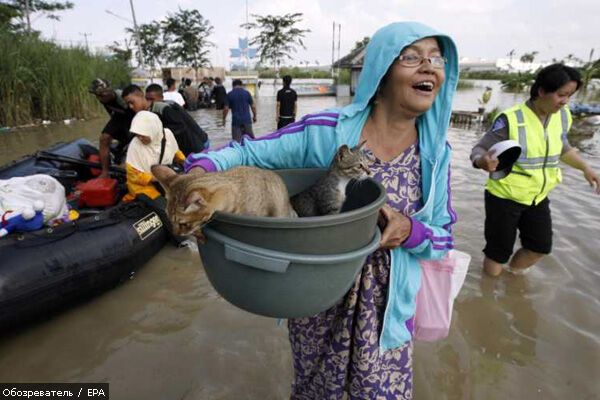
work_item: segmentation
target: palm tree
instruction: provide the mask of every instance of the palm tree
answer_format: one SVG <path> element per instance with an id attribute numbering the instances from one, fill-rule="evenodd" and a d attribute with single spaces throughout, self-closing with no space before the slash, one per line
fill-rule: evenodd
<path id="1" fill-rule="evenodd" d="M 594 48 L 592 48 L 590 52 L 588 62 L 583 66 L 581 70 L 582 74 L 582 96 L 586 97 L 588 86 L 592 78 L 600 76 L 600 59 L 593 61 Z"/>
<path id="2" fill-rule="evenodd" d="M 297 46 L 305 47 L 303 41 L 304 36 L 311 30 L 298 28 L 294 26 L 302 20 L 302 13 L 294 13 L 281 16 L 266 15 L 268 16 L 252 15 L 256 22 L 245 23 L 241 25 L 242 28 L 259 30 L 258 34 L 251 39 L 250 45 L 257 45 L 260 57 L 260 62 L 270 61 L 276 71 L 276 75 L 279 76 L 279 65 L 284 58 L 292 59 L 291 53 L 296 51 Z"/>
<path id="3" fill-rule="evenodd" d="M 524 63 L 531 63 L 534 61 L 535 57 L 539 52 L 537 51 L 533 51 L 529 53 L 525 53 L 520 57 L 520 61 Z"/>
<path id="4" fill-rule="evenodd" d="M 509 57 L 509 67 L 512 68 L 512 62 L 513 56 L 514 56 L 516 52 L 515 49 L 513 49 L 507 54 Z"/>

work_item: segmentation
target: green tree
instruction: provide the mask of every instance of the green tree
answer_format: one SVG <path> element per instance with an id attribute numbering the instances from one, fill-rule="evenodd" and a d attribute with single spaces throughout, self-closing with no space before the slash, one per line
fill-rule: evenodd
<path id="1" fill-rule="evenodd" d="M 32 30 L 31 25 L 32 18 L 36 13 L 36 18 L 43 17 L 56 20 L 61 19 L 55 12 L 65 11 L 73 8 L 74 4 L 68 0 L 64 2 L 60 1 L 28 0 L 0 0 L 0 23 L 3 27 L 7 27 L 11 31 L 17 33 L 39 33 Z M 8 21 L 4 20 L 9 17 Z"/>
<path id="2" fill-rule="evenodd" d="M 198 68 L 210 66 L 209 53 L 209 47 L 213 46 L 212 42 L 208 41 L 208 38 L 213 31 L 213 27 L 208 20 L 203 17 L 198 10 L 186 10 L 179 8 L 178 12 L 174 14 L 168 14 L 167 18 L 162 22 L 163 34 L 163 39 L 166 44 L 166 59 L 170 62 L 192 67 L 197 72 Z"/>
<path id="3" fill-rule="evenodd" d="M 520 61 L 524 63 L 532 63 L 538 53 L 538 51 L 531 51 L 533 52 L 525 53 L 520 57 Z"/>
<path id="4" fill-rule="evenodd" d="M 166 58 L 166 46 L 163 40 L 163 30 L 160 22 L 156 21 L 152 21 L 151 23 L 139 25 L 138 30 L 143 56 L 144 64 L 152 68 L 158 66 L 159 68 Z M 135 33 L 134 29 L 128 28 L 125 30 L 134 37 Z M 139 49 L 135 51 L 139 57 Z"/>
<path id="5" fill-rule="evenodd" d="M 0 32 L 13 32 L 17 30 L 17 25 L 13 22 L 19 15 L 18 10 L 4 3 L 0 3 Z"/>
<path id="6" fill-rule="evenodd" d="M 519 93 L 525 91 L 532 84 L 535 77 L 533 73 L 527 72 L 521 72 L 517 73 L 513 73 L 509 74 L 501 80 L 502 89 L 507 92 Z"/>
<path id="7" fill-rule="evenodd" d="M 275 16 L 269 15 L 265 16 L 257 15 L 252 15 L 256 21 L 240 25 L 242 28 L 258 30 L 258 34 L 251 39 L 250 45 L 257 45 L 260 56 L 260 62 L 269 61 L 277 71 L 281 62 L 285 58 L 292 59 L 291 53 L 296 51 L 296 47 L 299 46 L 306 48 L 303 42 L 304 35 L 311 30 L 298 28 L 294 26 L 302 20 L 302 13 L 294 13 L 281 16 Z"/>
<path id="8" fill-rule="evenodd" d="M 588 62 L 584 64 L 581 69 L 582 81 L 582 96 L 586 97 L 587 93 L 589 84 L 591 79 L 600 77 L 600 58 L 594 61 L 593 59 L 594 51 L 593 47 L 590 52 Z"/>
<path id="9" fill-rule="evenodd" d="M 119 41 L 115 41 L 110 45 L 106 47 L 111 51 L 111 55 L 115 58 L 122 61 L 128 65 L 133 55 L 133 52 L 131 48 L 131 39 L 125 38 L 122 45 Z"/>

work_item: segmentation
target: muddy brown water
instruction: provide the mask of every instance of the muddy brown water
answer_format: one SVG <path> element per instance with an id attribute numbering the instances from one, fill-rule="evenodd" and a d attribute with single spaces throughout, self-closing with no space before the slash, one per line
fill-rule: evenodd
<path id="1" fill-rule="evenodd" d="M 455 229 L 457 248 L 473 255 L 466 282 L 456 302 L 449 338 L 437 343 L 416 343 L 414 357 L 415 399 L 600 399 L 600 197 L 594 195 L 580 173 L 565 166 L 563 183 L 551 194 L 555 238 L 554 252 L 525 276 L 504 275 L 495 280 L 481 275 L 484 174 L 471 168 L 467 154 L 481 132 L 452 128 L 448 137 L 454 149 L 452 185 L 454 206 L 459 216 Z M 121 286 L 8 337 L 0 337 L 0 382 L 109 382 L 111 399 L 287 399 L 293 373 L 285 323 L 279 326 L 275 320 L 251 315 L 227 303 L 213 290 L 204 273 L 196 248 L 175 248 L 168 244 L 158 255 Z M 60 140 L 66 141 L 83 136 L 94 140 L 106 120 L 102 119 L 0 133 L 0 164 Z M 214 145 L 228 140 L 230 130 L 222 128 L 217 110 L 200 110 L 193 115 L 208 132 Z M 274 129 L 274 99 L 266 94 L 258 100 L 259 118 L 255 131 L 263 134 Z M 600 172 L 600 148 L 597 138 L 576 138 L 575 143 L 595 169 Z M 348 103 L 348 99 L 322 98 L 300 98 L 300 114 Z M 456 104 L 474 102 L 481 89 L 459 93 Z M 514 98 L 505 98 L 502 106 L 510 105 Z"/>

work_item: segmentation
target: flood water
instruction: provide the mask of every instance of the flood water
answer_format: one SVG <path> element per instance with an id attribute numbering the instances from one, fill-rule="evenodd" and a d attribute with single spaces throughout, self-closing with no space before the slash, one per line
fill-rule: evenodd
<path id="1" fill-rule="evenodd" d="M 484 173 L 472 168 L 468 159 L 471 148 L 482 132 L 452 128 L 448 136 L 454 150 L 452 182 L 453 204 L 459 217 L 455 230 L 457 248 L 473 256 L 466 282 L 455 304 L 451 331 L 448 339 L 434 343 L 416 343 L 414 357 L 415 399 L 600 399 L 600 256 L 600 197 L 594 195 L 579 171 L 564 167 L 564 181 L 551 195 L 554 230 L 554 251 L 525 276 L 503 275 L 495 280 L 482 275 Z M 287 399 L 293 372 L 286 325 L 241 311 L 220 298 L 208 283 L 196 249 L 167 246 L 135 275 L 134 279 L 94 299 L 8 337 L 0 338 L 0 382 L 109 382 L 111 399 Z M 84 136 L 95 140 L 105 120 L 103 119 L 0 133 L 0 164 L 58 141 Z M 209 134 L 215 146 L 229 139 L 229 128 L 220 127 L 220 113 L 214 110 L 202 110 L 192 113 Z M 266 95 L 273 89 L 264 84 L 258 102 L 258 121 L 254 131 L 259 134 L 274 130 L 274 98 Z M 600 148 L 597 138 L 576 138 L 575 142 L 596 171 L 600 172 Z M 350 99 L 300 98 L 299 114 L 346 104 Z M 459 92 L 454 108 L 464 110 L 475 109 L 483 87 Z M 495 92 L 489 107 L 505 107 L 523 98 Z"/>

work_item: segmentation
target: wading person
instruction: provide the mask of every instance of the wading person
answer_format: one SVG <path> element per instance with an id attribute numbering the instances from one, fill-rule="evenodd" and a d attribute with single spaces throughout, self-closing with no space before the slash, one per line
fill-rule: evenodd
<path id="1" fill-rule="evenodd" d="M 186 108 L 189 111 L 194 111 L 198 109 L 199 92 L 197 88 L 192 85 L 192 80 L 188 78 L 185 81 L 185 86 L 183 89 L 183 96 L 185 100 Z"/>
<path id="2" fill-rule="evenodd" d="M 573 121 L 567 105 L 571 97 L 581 86 L 581 75 L 573 68 L 558 63 L 543 68 L 538 74 L 530 91 L 530 97 L 527 101 L 506 110 L 495 120 L 491 128 L 472 149 L 471 157 L 474 167 L 506 176 L 496 180 L 488 179 L 485 190 L 485 207 L 486 213 L 485 226 L 484 271 L 492 276 L 498 276 L 503 270 L 503 264 L 509 262 L 510 271 L 517 273 L 523 272 L 552 251 L 552 225 L 548 195 L 562 179 L 559 161 L 582 171 L 585 178 L 600 195 L 599 177 L 568 143 L 567 134 Z M 495 143 L 508 139 L 518 141 L 523 152 L 510 171 L 496 171 L 498 161 L 490 149 Z M 517 230 L 520 232 L 521 248 L 513 254 Z"/>
<path id="3" fill-rule="evenodd" d="M 243 88 L 242 80 L 236 79 L 232 82 L 233 87 L 226 97 L 226 101 L 221 118 L 224 126 L 230 108 L 232 113 L 232 121 L 231 125 L 232 133 L 232 139 L 240 143 L 244 134 L 251 138 L 255 138 L 252 127 L 252 123 L 257 121 L 257 112 L 251 94 Z M 252 117 L 250 114 L 250 108 L 252 111 Z"/>
<path id="4" fill-rule="evenodd" d="M 297 111 L 297 92 L 290 87 L 293 78 L 289 75 L 285 75 L 283 78 L 283 88 L 277 92 L 276 117 L 277 119 L 277 129 L 280 129 L 294 122 Z"/>
<path id="5" fill-rule="evenodd" d="M 295 373 L 291 398 L 307 400 L 321 399 L 342 400 L 347 392 L 348 399 L 412 399 L 412 336 L 415 299 L 420 283 L 420 258 L 441 258 L 454 245 L 450 227 L 457 219 L 451 207 L 449 181 L 451 151 L 446 142 L 452 101 L 458 79 L 458 59 L 455 46 L 450 38 L 418 23 L 393 23 L 377 31 L 367 46 L 364 66 L 353 102 L 346 107 L 305 116 L 282 136 L 281 131 L 213 152 L 189 155 L 186 161 L 186 170 L 192 173 L 229 169 L 242 163 L 271 169 L 328 167 L 339 146 L 345 144 L 352 147 L 364 140 L 372 176 L 387 189 L 388 202 L 381 211 L 385 224 L 379 249 L 369 256 L 348 293 L 333 307 L 312 317 L 289 319 L 288 324 Z"/>
<path id="6" fill-rule="evenodd" d="M 153 112 L 159 116 L 164 126 L 172 131 L 181 151 L 186 155 L 191 153 L 203 151 L 208 144 L 208 139 L 207 135 L 198 125 L 194 120 L 182 107 L 175 103 L 158 102 L 152 100 L 153 96 L 146 97 L 140 87 L 132 84 L 128 86 L 123 90 L 122 97 L 130 108 L 136 113 L 142 111 L 149 111 Z"/>
<path id="7" fill-rule="evenodd" d="M 223 86 L 221 78 L 217 77 L 215 79 L 215 84 L 211 95 L 215 102 L 215 108 L 218 110 L 223 110 L 225 104 L 227 93 L 225 87 Z"/>
<path id="8" fill-rule="evenodd" d="M 99 154 L 102 171 L 100 177 L 108 177 L 110 162 L 110 152 L 113 151 L 115 162 L 120 163 L 125 154 L 125 150 L 132 137 L 129 132 L 130 125 L 135 113 L 129 109 L 127 105 L 121 96 L 121 91 L 113 89 L 109 81 L 101 78 L 97 78 L 92 81 L 89 92 L 95 95 L 105 108 L 110 117 L 108 122 L 103 129 L 99 139 Z M 117 147 L 111 149 L 111 144 L 113 140 L 119 141 Z"/>
<path id="9" fill-rule="evenodd" d="M 154 84 L 154 83 L 147 86 L 145 92 L 145 96 L 148 101 L 153 102 L 165 102 L 163 89 L 162 88 L 159 84 Z"/>
<path id="10" fill-rule="evenodd" d="M 176 81 L 172 78 L 168 78 L 165 83 L 167 87 L 167 90 L 163 92 L 163 96 L 164 100 L 168 101 L 172 101 L 178 104 L 182 107 L 186 106 L 185 105 L 185 101 L 182 95 L 177 91 L 176 86 Z"/>

